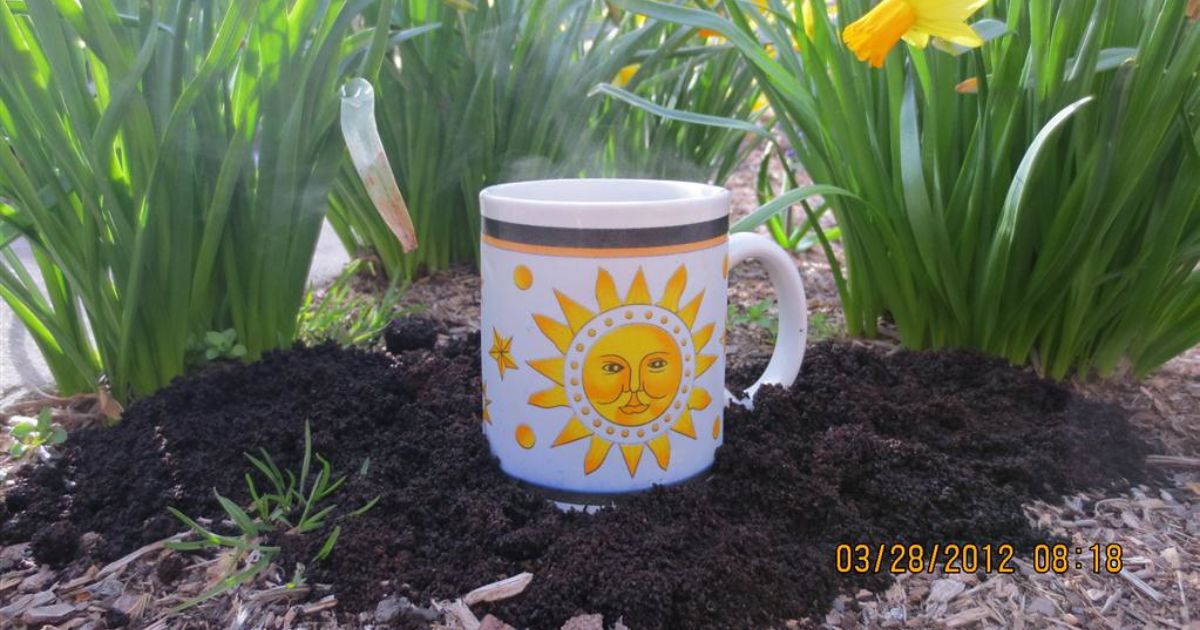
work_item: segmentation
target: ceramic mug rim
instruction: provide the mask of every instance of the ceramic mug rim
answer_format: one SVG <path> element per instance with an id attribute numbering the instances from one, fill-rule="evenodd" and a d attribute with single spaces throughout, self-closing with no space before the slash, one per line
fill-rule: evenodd
<path id="1" fill-rule="evenodd" d="M 583 178 L 520 181 L 486 187 L 480 194 L 482 217 L 498 221 L 545 227 L 580 228 L 632 228 L 681 226 L 728 217 L 731 193 L 723 187 L 693 182 L 645 179 L 607 178 Z"/>

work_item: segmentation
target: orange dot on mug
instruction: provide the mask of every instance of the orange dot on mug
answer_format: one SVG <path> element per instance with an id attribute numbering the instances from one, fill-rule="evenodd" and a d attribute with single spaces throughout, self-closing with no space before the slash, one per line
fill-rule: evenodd
<path id="1" fill-rule="evenodd" d="M 515 286 L 521 290 L 527 290 L 533 285 L 533 275 L 530 269 L 524 265 L 517 265 L 513 273 L 513 278 Z"/>
<path id="2" fill-rule="evenodd" d="M 712 428 L 712 436 L 714 440 L 719 439 L 721 432 L 721 428 L 722 418 L 718 415 L 714 420 Z"/>
<path id="3" fill-rule="evenodd" d="M 516 429 L 515 434 L 516 440 L 520 446 L 526 449 L 532 449 L 536 443 L 536 437 L 534 432 L 527 424 L 520 424 Z"/>

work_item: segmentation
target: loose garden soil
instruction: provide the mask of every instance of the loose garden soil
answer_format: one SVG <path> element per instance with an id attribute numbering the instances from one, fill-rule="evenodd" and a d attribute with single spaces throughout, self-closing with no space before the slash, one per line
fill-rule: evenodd
<path id="1" fill-rule="evenodd" d="M 333 584 L 342 611 L 371 611 L 387 595 L 401 595 L 418 602 L 457 597 L 480 585 L 528 570 L 535 578 L 523 595 L 485 610 L 518 627 L 556 628 L 576 613 L 601 613 L 636 630 L 764 627 L 823 614 L 839 591 L 886 586 L 887 578 L 840 576 L 834 569 L 834 546 L 844 542 L 1015 544 L 1022 554 L 1049 536 L 1030 527 L 1021 505 L 1079 489 L 1118 486 L 1144 477 L 1145 448 L 1118 407 L 1080 398 L 1068 390 L 997 361 L 966 353 L 891 353 L 847 343 L 823 343 L 809 349 L 800 381 L 792 388 L 763 388 L 752 412 L 734 408 L 726 414 L 727 437 L 709 479 L 645 494 L 599 514 L 563 513 L 499 472 L 480 430 L 479 339 L 476 335 L 431 349 L 419 348 L 393 356 L 327 346 L 272 353 L 257 364 L 232 366 L 180 382 L 132 406 L 116 428 L 74 431 L 58 463 L 35 468 L 7 492 L 0 514 L 0 542 L 32 541 L 38 561 L 59 565 L 85 553 L 105 561 L 184 529 L 164 509 L 171 505 L 192 516 L 220 517 L 213 491 L 245 501 L 246 453 L 265 447 L 282 467 L 298 469 L 305 420 L 312 425 L 314 446 L 348 482 L 333 498 L 342 514 L 377 496 L 380 503 L 360 517 L 341 521 L 342 534 L 331 557 L 307 568 L 309 582 Z M 284 548 L 280 566 L 308 563 L 325 537 L 316 533 L 270 540 Z M 396 326 L 396 347 L 423 346 L 433 339 L 417 326 Z M 102 542 L 78 543 L 83 532 L 97 532 Z M 732 382 L 744 382 L 747 372 L 729 375 Z"/>

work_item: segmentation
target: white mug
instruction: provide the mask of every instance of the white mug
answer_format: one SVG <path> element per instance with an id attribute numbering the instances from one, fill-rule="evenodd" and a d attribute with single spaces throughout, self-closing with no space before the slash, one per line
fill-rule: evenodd
<path id="1" fill-rule="evenodd" d="M 777 294 L 780 318 L 776 346 L 764 374 L 747 392 L 748 397 L 765 383 L 790 385 L 798 375 L 805 347 L 807 319 L 805 295 L 799 274 L 790 257 L 769 239 L 748 233 L 728 235 L 730 192 L 720 187 L 686 182 L 613 179 L 568 179 L 511 183 L 490 187 L 481 192 L 483 430 L 503 470 L 561 502 L 601 505 L 621 495 L 685 481 L 706 473 L 724 437 L 724 407 L 734 398 L 725 391 L 725 346 L 728 269 L 750 257 L 764 263 Z"/>

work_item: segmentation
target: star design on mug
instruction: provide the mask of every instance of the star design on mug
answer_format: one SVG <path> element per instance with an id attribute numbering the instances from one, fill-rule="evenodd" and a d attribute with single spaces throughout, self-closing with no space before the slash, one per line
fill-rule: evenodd
<path id="1" fill-rule="evenodd" d="M 533 314 L 535 324 L 557 352 L 526 363 L 553 385 L 529 396 L 528 404 L 543 409 L 562 409 L 566 421 L 552 445 L 554 449 L 586 440 L 586 449 L 580 449 L 584 474 L 596 473 L 617 445 L 630 478 L 636 475 L 644 453 L 648 450 L 661 470 L 669 469 L 673 439 L 697 440 L 693 413 L 709 408 L 713 397 L 696 379 L 716 363 L 719 355 L 704 352 L 715 333 L 715 323 L 698 322 L 705 293 L 702 289 L 686 297 L 688 272 L 680 265 L 670 277 L 656 299 L 640 266 L 622 297 L 613 276 L 604 268 L 598 270 L 594 286 L 595 309 L 554 290 L 563 321 L 548 315 Z"/>
<path id="2" fill-rule="evenodd" d="M 494 359 L 497 365 L 501 379 L 503 379 L 506 370 L 514 370 L 518 369 L 517 363 L 512 359 L 511 354 L 512 336 L 504 337 L 499 333 L 497 329 L 493 328 L 493 343 L 489 351 L 489 355 Z"/>
<path id="3" fill-rule="evenodd" d="M 485 424 L 491 424 L 492 420 L 490 414 L 490 406 L 492 401 L 488 396 L 487 390 L 488 388 L 487 383 L 485 380 L 482 385 L 482 402 L 481 421 Z"/>

